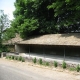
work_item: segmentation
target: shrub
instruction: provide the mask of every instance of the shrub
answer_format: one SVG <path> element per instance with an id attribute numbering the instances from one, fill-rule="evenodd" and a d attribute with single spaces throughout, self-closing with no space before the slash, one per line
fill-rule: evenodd
<path id="1" fill-rule="evenodd" d="M 26 59 L 22 58 L 22 62 L 25 62 L 25 60 Z"/>
<path id="2" fill-rule="evenodd" d="M 18 57 L 16 56 L 13 58 L 16 60 L 18 60 Z"/>
<path id="3" fill-rule="evenodd" d="M 54 61 L 54 67 L 57 67 L 58 65 L 57 61 Z"/>
<path id="4" fill-rule="evenodd" d="M 79 72 L 80 70 L 80 68 L 79 63 L 76 68 L 77 72 Z"/>
<path id="5" fill-rule="evenodd" d="M 21 56 L 17 59 L 20 61 L 22 61 L 22 57 Z"/>
<path id="6" fill-rule="evenodd" d="M 13 56 L 10 58 L 14 59 L 16 57 Z"/>
<path id="7" fill-rule="evenodd" d="M 43 62 L 41 58 L 39 60 L 39 64 L 42 64 Z"/>
<path id="8" fill-rule="evenodd" d="M 34 63 L 38 62 L 37 61 L 36 56 L 33 60 Z"/>
<path id="9" fill-rule="evenodd" d="M 9 56 L 9 58 L 10 60 L 12 56 Z"/>
<path id="10" fill-rule="evenodd" d="M 49 62 L 46 62 L 46 66 L 49 66 Z"/>
<path id="11" fill-rule="evenodd" d="M 9 59 L 9 56 L 6 56 L 6 59 Z"/>
<path id="12" fill-rule="evenodd" d="M 66 67 L 66 62 L 64 60 L 62 64 L 63 69 L 67 68 Z"/>

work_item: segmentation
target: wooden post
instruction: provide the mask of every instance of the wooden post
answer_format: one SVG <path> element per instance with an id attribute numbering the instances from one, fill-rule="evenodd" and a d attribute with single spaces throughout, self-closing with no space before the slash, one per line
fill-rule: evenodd
<path id="1" fill-rule="evenodd" d="M 64 47 L 64 62 L 65 60 L 65 45 Z"/>
<path id="2" fill-rule="evenodd" d="M 43 46 L 43 55 L 45 61 L 45 50 Z"/>
<path id="3" fill-rule="evenodd" d="M 29 47 L 29 59 L 30 57 L 30 45 Z"/>

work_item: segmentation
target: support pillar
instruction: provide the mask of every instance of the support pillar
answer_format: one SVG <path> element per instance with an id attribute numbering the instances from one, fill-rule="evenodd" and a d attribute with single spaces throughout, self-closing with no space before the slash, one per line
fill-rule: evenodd
<path id="1" fill-rule="evenodd" d="M 29 59 L 30 57 L 30 45 L 29 47 Z"/>
<path id="2" fill-rule="evenodd" d="M 65 45 L 64 47 L 64 62 L 65 60 Z"/>

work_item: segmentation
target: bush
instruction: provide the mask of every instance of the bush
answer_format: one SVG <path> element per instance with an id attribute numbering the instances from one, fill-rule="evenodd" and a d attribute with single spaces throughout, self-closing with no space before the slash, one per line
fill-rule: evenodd
<path id="1" fill-rule="evenodd" d="M 64 60 L 62 64 L 63 69 L 67 68 L 66 67 L 66 62 Z"/>
<path id="2" fill-rule="evenodd" d="M 57 67 L 58 65 L 57 61 L 54 61 L 54 67 Z"/>
<path id="3" fill-rule="evenodd" d="M 22 61 L 22 57 L 21 56 L 17 59 L 20 61 Z"/>
<path id="4" fill-rule="evenodd" d="M 9 56 L 9 59 L 13 58 L 11 57 L 13 56 Z"/>
<path id="5" fill-rule="evenodd" d="M 80 68 L 79 63 L 76 68 L 77 72 L 79 72 L 80 70 Z"/>
<path id="6" fill-rule="evenodd" d="M 36 56 L 33 60 L 34 63 L 38 62 L 37 61 Z"/>
<path id="7" fill-rule="evenodd" d="M 18 60 L 18 57 L 16 56 L 13 58 L 16 60 Z"/>
<path id="8" fill-rule="evenodd" d="M 25 62 L 25 60 L 26 59 L 22 58 L 22 62 Z"/>
<path id="9" fill-rule="evenodd" d="M 13 56 L 10 58 L 14 59 L 16 57 Z"/>
<path id="10" fill-rule="evenodd" d="M 9 59 L 9 56 L 6 56 L 6 59 Z"/>
<path id="11" fill-rule="evenodd" d="M 46 66 L 49 66 L 49 62 L 46 62 Z"/>
<path id="12" fill-rule="evenodd" d="M 41 58 L 39 60 L 39 64 L 42 64 L 43 62 Z"/>

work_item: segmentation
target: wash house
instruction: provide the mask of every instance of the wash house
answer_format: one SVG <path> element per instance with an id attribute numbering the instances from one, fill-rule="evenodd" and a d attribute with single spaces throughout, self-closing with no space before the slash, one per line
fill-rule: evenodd
<path id="1" fill-rule="evenodd" d="M 64 58 L 62 59 L 71 58 L 69 59 L 73 58 L 78 59 L 80 58 L 80 34 L 78 33 L 73 33 L 75 34 L 69 33 L 71 34 L 51 34 L 34 37 L 26 39 L 28 40 L 24 40 L 22 41 L 16 42 L 15 47 L 15 52 L 20 53 L 24 53 L 31 56 L 31 55 L 40 56 L 46 58 Z"/>

